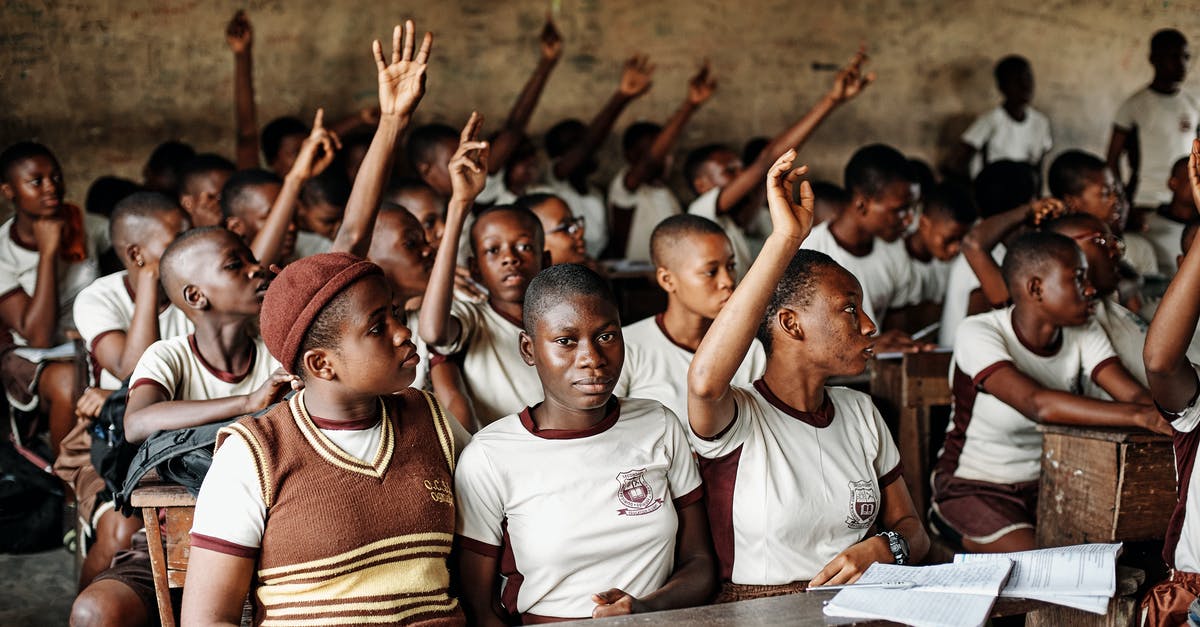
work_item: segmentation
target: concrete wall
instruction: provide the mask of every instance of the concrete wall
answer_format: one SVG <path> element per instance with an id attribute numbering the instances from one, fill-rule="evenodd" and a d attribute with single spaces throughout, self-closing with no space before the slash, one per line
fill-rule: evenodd
<path id="1" fill-rule="evenodd" d="M 879 79 L 866 94 L 834 115 L 801 153 L 818 175 L 838 180 L 843 162 L 857 145 L 880 140 L 931 160 L 977 114 L 998 102 L 990 71 L 996 58 L 1016 51 L 1032 59 L 1037 83 L 1035 105 L 1051 117 L 1057 146 L 1103 151 L 1112 115 L 1123 97 L 1149 81 L 1148 39 L 1153 30 L 1170 25 L 1200 38 L 1200 2 L 1169 0 L 1017 0 L 1009 2 L 970 0 L 803 2 L 776 0 L 553 0 L 566 41 L 565 57 L 552 78 L 530 128 L 539 133 L 564 116 L 590 117 L 616 86 L 621 58 L 635 51 L 650 53 L 658 67 L 653 90 L 629 109 L 616 126 L 618 132 L 635 119 L 664 119 L 683 97 L 686 79 L 701 57 L 710 57 L 720 80 L 720 91 L 685 131 L 683 148 L 717 140 L 740 144 L 753 135 L 773 134 L 799 115 L 826 89 L 833 73 L 812 70 L 812 62 L 843 62 L 862 41 L 870 45 Z M 250 0 L 238 3 L 191 0 L 8 0 L 0 8 L 0 143 L 35 137 L 58 152 L 66 171 L 70 198 L 81 202 L 89 181 L 106 173 L 138 178 L 141 164 L 158 141 L 178 137 L 202 149 L 233 153 L 232 58 L 222 36 L 225 23 L 236 8 L 246 7 L 256 28 L 255 65 L 260 124 L 285 113 L 309 118 L 317 105 L 337 116 L 371 104 L 377 97 L 369 41 L 390 36 L 390 25 L 410 15 L 437 36 L 427 92 L 417 118 L 460 125 L 474 107 L 499 123 L 537 59 L 536 33 L 550 2 L 525 0 L 390 1 Z M 606 174 L 618 166 L 615 140 L 602 157 Z M 1195 77 L 1187 88 L 1200 94 Z"/>

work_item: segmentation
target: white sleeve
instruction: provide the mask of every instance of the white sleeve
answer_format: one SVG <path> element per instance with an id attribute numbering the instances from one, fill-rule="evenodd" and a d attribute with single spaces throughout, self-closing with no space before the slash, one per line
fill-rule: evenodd
<path id="1" fill-rule="evenodd" d="M 464 538 L 499 550 L 502 544 L 502 526 L 505 516 L 502 493 L 498 474 L 481 446 L 472 444 L 463 452 L 455 473 L 455 488 L 457 500 L 457 533 Z"/>
<path id="2" fill-rule="evenodd" d="M 1128 98 L 1122 103 L 1117 112 L 1114 119 L 1114 125 L 1117 127 L 1127 131 L 1132 130 L 1137 126 L 1137 93 Z"/>
<path id="3" fill-rule="evenodd" d="M 718 203 L 720 188 L 714 188 L 697 197 L 688 207 L 688 213 L 707 218 L 716 222 L 717 217 Z"/>
<path id="4" fill-rule="evenodd" d="M 977 117 L 962 135 L 961 140 L 965 143 L 972 146 L 977 150 L 981 150 L 989 141 L 994 131 L 992 120 L 992 112 L 989 111 Z"/>
<path id="5" fill-rule="evenodd" d="M 688 437 L 676 415 L 670 409 L 660 405 L 666 425 L 665 441 L 671 460 L 671 466 L 668 473 L 671 495 L 677 506 L 685 506 L 700 499 L 701 479 L 696 462 L 688 442 Z"/>
<path id="6" fill-rule="evenodd" d="M 212 464 L 202 484 L 196 504 L 192 529 L 192 546 L 243 556 L 245 552 L 256 552 L 261 545 L 266 517 L 266 509 L 253 455 L 248 445 L 240 434 L 234 432 L 229 434 L 214 454 Z M 241 555 L 236 551 L 243 548 Z"/>
<path id="7" fill-rule="evenodd" d="M 1098 368 L 1109 361 L 1117 359 L 1116 353 L 1108 336 L 1094 316 L 1086 326 L 1078 329 L 1078 339 L 1082 371 L 1093 380 Z"/>
<path id="8" fill-rule="evenodd" d="M 481 305 L 454 299 L 451 304 L 450 317 L 459 321 L 460 330 L 457 338 L 454 338 L 442 345 L 431 345 L 430 348 L 443 355 L 453 355 L 466 350 L 474 330 L 481 324 L 479 308 Z"/>
<path id="9" fill-rule="evenodd" d="M 898 449 L 889 430 L 878 409 L 868 395 L 861 401 L 869 415 L 868 418 L 871 431 L 875 441 L 870 443 L 876 453 L 873 464 L 877 477 L 881 479 L 888 478 L 888 484 L 893 477 L 887 477 L 891 473 L 898 471 L 901 467 L 901 461 Z M 880 487 L 884 487 L 882 480 Z"/>
<path id="10" fill-rule="evenodd" d="M 16 267 L 0 260 L 0 299 L 18 291 L 24 292 L 24 288 L 19 284 L 18 270 Z"/>
<path id="11" fill-rule="evenodd" d="M 1013 359 L 1003 334 L 991 321 L 993 316 L 989 313 L 969 317 L 958 326 L 954 344 L 953 363 L 978 386 L 1001 363 L 1011 363 Z M 1008 315 L 1007 308 L 1002 315 Z"/>
<path id="12" fill-rule="evenodd" d="M 94 283 L 81 291 L 74 300 L 73 313 L 76 328 L 82 337 L 88 350 L 94 350 L 94 341 L 102 334 L 113 331 L 127 331 L 130 322 L 122 312 L 116 311 L 97 284 Z"/>
<path id="13" fill-rule="evenodd" d="M 730 393 L 734 401 L 735 415 L 730 425 L 721 433 L 712 438 L 703 438 L 698 435 L 689 427 L 688 431 L 689 441 L 699 456 L 710 459 L 718 458 L 734 451 L 747 440 L 753 426 L 753 422 L 757 419 L 754 410 L 755 403 L 752 392 L 737 386 L 731 386 Z"/>
<path id="14" fill-rule="evenodd" d="M 484 188 L 476 198 L 476 202 L 482 205 L 495 205 L 505 189 L 504 178 L 506 169 L 502 168 L 494 174 L 489 174 L 486 179 Z"/>
<path id="15" fill-rule="evenodd" d="M 617 383 L 613 391 L 613 395 L 618 398 L 626 398 L 631 397 L 633 386 L 633 382 L 639 380 L 636 376 L 637 365 L 640 361 L 640 350 L 636 344 L 625 342 L 625 357 Z"/>
<path id="16" fill-rule="evenodd" d="M 174 348 L 179 345 L 175 342 L 164 340 L 160 340 L 149 346 L 138 361 L 130 378 L 130 389 L 146 384 L 152 384 L 160 387 L 169 398 L 174 399 L 174 395 L 184 374 L 184 368 L 182 358 Z"/>
<path id="17" fill-rule="evenodd" d="M 610 206 L 619 207 L 625 209 L 632 209 L 636 207 L 637 201 L 637 197 L 636 190 L 629 190 L 625 187 L 624 178 L 629 169 L 623 168 L 616 175 L 610 185 L 608 191 L 608 201 Z"/>

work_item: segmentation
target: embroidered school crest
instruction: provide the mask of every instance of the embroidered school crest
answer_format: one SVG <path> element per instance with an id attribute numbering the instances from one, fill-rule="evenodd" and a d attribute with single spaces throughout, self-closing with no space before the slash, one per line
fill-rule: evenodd
<path id="1" fill-rule="evenodd" d="M 627 507 L 617 510 L 619 515 L 625 515 L 634 516 L 647 514 L 658 510 L 663 504 L 663 498 L 655 499 L 652 487 L 644 478 L 645 469 L 639 469 L 619 473 L 616 478 L 619 484 L 617 495 L 618 500 Z"/>
<path id="2" fill-rule="evenodd" d="M 878 506 L 878 498 L 874 486 L 870 480 L 848 482 L 850 493 L 850 499 L 849 506 L 850 514 L 846 519 L 847 527 L 854 529 L 863 529 L 869 527 L 873 522 Z"/>

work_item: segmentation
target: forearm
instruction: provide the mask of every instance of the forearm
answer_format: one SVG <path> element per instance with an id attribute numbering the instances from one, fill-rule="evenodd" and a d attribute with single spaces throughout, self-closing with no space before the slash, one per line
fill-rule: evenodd
<path id="1" fill-rule="evenodd" d="M 930 539 L 921 521 L 915 515 L 908 515 L 892 524 L 889 529 L 902 535 L 909 544 L 909 564 L 921 563 L 930 548 Z"/>
<path id="2" fill-rule="evenodd" d="M 1155 400 L 1163 407 L 1175 411 L 1181 409 L 1195 396 L 1196 376 L 1186 354 L 1200 319 L 1200 299 L 1194 298 L 1200 291 L 1200 253 L 1195 246 L 1185 257 L 1178 272 L 1169 285 L 1147 332 L 1143 354 L 1150 390 Z"/>
<path id="3" fill-rule="evenodd" d="M 18 332 L 25 339 L 29 346 L 42 348 L 51 346 L 54 340 L 58 317 L 57 282 L 56 268 L 57 260 L 57 251 L 46 254 L 41 254 L 38 261 L 36 287 L 28 305 L 24 310 Z"/>
<path id="4" fill-rule="evenodd" d="M 999 266 L 992 256 L 992 252 L 1002 240 L 1025 222 L 1029 214 L 1029 205 L 1023 205 L 1014 209 L 982 221 L 974 226 L 963 239 L 962 246 L 963 255 L 980 281 L 982 292 L 991 305 L 998 306 L 1008 301 L 1010 296 Z"/>
<path id="5" fill-rule="evenodd" d="M 422 338 L 431 346 L 443 345 L 452 339 L 450 310 L 453 294 L 455 268 L 457 264 L 458 246 L 466 217 L 471 207 L 471 202 L 457 197 L 452 197 L 448 209 L 448 218 L 442 238 L 442 244 L 438 249 L 419 317 L 419 331 Z"/>
<path id="6" fill-rule="evenodd" d="M 157 432 L 195 427 L 236 417 L 250 413 L 247 406 L 249 395 L 238 395 L 219 399 L 196 401 L 167 401 L 155 403 L 127 415 L 124 423 L 126 440 L 133 444 L 139 444 Z"/>
<path id="7" fill-rule="evenodd" d="M 701 605 L 707 602 L 712 592 L 714 577 L 714 564 L 710 555 L 697 553 L 678 563 L 673 574 L 663 586 L 654 592 L 644 596 L 639 600 L 645 611 L 650 612 L 690 607 Z"/>
<path id="8" fill-rule="evenodd" d="M 501 170 L 524 135 L 529 121 L 540 99 L 542 93 L 556 62 L 543 57 L 526 83 L 510 111 L 503 128 L 496 138 L 492 141 L 489 162 L 489 173 L 493 174 Z"/>
<path id="9" fill-rule="evenodd" d="M 236 133 L 236 162 L 239 169 L 255 168 L 259 165 L 258 150 L 258 134 L 252 74 L 252 51 L 248 49 L 243 53 L 235 53 L 235 81 Z"/>
<path id="10" fill-rule="evenodd" d="M 388 183 L 400 136 L 409 123 L 408 116 L 387 115 L 382 117 L 355 180 L 347 202 L 343 220 L 332 248 L 332 252 L 346 252 L 365 258 L 370 246 L 382 194 Z"/>
<path id="11" fill-rule="evenodd" d="M 338 136 L 348 135 L 366 124 L 363 120 L 362 114 L 356 112 L 337 120 L 327 128 Z"/>
<path id="12" fill-rule="evenodd" d="M 259 263 L 265 267 L 280 261 L 284 238 L 293 221 L 300 189 L 305 181 L 304 177 L 294 172 L 289 172 L 275 201 L 271 208 L 266 222 L 254 238 L 251 249 Z"/>
<path id="13" fill-rule="evenodd" d="M 626 189 L 634 190 L 646 181 L 656 176 L 661 169 L 687 123 L 698 107 L 689 100 L 685 100 L 658 134 L 652 144 L 648 153 L 641 159 L 627 172 L 624 183 Z"/>
<path id="14" fill-rule="evenodd" d="M 554 165 L 553 173 L 556 178 L 565 179 L 572 175 L 578 168 L 582 166 L 595 151 L 610 132 L 617 118 L 627 105 L 631 102 L 632 98 L 618 92 L 613 95 L 605 106 L 596 116 L 586 130 L 583 140 L 560 158 Z"/>
<path id="15" fill-rule="evenodd" d="M 122 380 L 130 376 L 145 350 L 159 338 L 158 319 L 158 281 L 152 275 L 144 274 L 139 276 L 135 294 L 134 312 L 128 329 L 125 334 L 119 361 L 110 371 Z"/>
<path id="16" fill-rule="evenodd" d="M 1124 427 L 1139 426 L 1135 419 L 1136 414 L 1144 410 L 1145 406 L 1131 403 L 1102 401 L 1055 390 L 1042 390 L 1035 394 L 1032 400 L 1033 412 L 1026 416 L 1040 423 L 1088 426 L 1115 427 Z"/>

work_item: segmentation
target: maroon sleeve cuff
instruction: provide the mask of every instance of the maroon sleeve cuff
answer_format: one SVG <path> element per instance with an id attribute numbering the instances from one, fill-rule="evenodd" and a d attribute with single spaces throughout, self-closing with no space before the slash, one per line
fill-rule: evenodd
<path id="1" fill-rule="evenodd" d="M 2 302 L 8 298 L 20 292 L 24 292 L 23 288 L 17 286 L 1 294 L 0 295 L 0 302 Z"/>
<path id="2" fill-rule="evenodd" d="M 502 553 L 502 548 L 464 536 L 460 534 L 455 534 L 462 548 L 485 557 L 500 558 Z"/>
<path id="3" fill-rule="evenodd" d="M 88 344 L 88 351 L 94 356 L 95 352 L 95 348 L 102 338 L 114 333 L 126 333 L 126 330 L 122 329 L 110 329 L 97 334 Z"/>
<path id="4" fill-rule="evenodd" d="M 900 461 L 894 468 L 878 478 L 878 484 L 881 489 L 890 485 L 903 476 L 903 465 Z"/>
<path id="5" fill-rule="evenodd" d="M 689 429 L 693 435 L 703 441 L 714 442 L 719 440 L 728 434 L 738 419 L 739 411 L 735 400 L 734 407 L 735 411 L 734 416 L 728 425 L 719 432 L 710 437 L 701 436 L 700 434 L 696 433 L 689 423 Z"/>
<path id="6" fill-rule="evenodd" d="M 984 385 L 985 380 L 998 371 L 1007 367 L 1011 367 L 1015 368 L 1015 364 L 1011 361 L 1005 360 L 993 364 L 983 369 L 975 375 L 972 381 L 976 387 L 980 388 Z"/>
<path id="7" fill-rule="evenodd" d="M 173 394 L 159 381 L 149 378 L 141 378 L 133 382 L 130 387 L 130 391 L 142 386 L 154 386 L 159 390 L 169 399 L 173 399 Z"/>
<path id="8" fill-rule="evenodd" d="M 695 503 L 700 501 L 703 495 L 703 487 L 701 484 L 688 493 L 672 500 L 677 511 L 681 510 Z"/>
<path id="9" fill-rule="evenodd" d="M 1092 371 L 1090 375 L 1092 382 L 1098 385 L 1097 377 L 1103 370 L 1114 364 L 1120 364 L 1119 357 L 1114 355 L 1100 362 Z"/>
<path id="10" fill-rule="evenodd" d="M 250 559 L 256 559 L 259 553 L 259 548 L 248 547 L 222 539 L 193 532 L 191 534 L 190 546 L 193 548 L 201 548 L 222 554 Z"/>
<path id="11" fill-rule="evenodd" d="M 448 357 L 445 355 L 432 350 L 429 350 L 429 359 L 430 367 L 436 366 L 440 364 L 444 363 L 448 361 Z"/>

